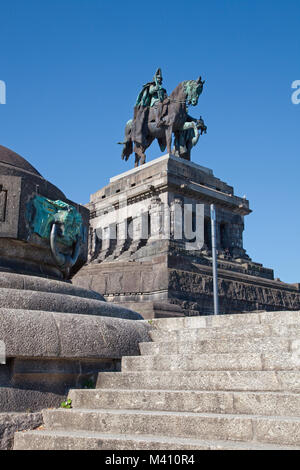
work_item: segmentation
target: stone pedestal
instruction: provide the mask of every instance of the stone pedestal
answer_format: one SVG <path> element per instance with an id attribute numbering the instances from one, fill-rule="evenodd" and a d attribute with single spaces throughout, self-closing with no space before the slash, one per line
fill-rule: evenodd
<path id="1" fill-rule="evenodd" d="M 78 261 L 73 267 L 73 274 L 86 262 L 88 251 L 87 240 L 90 239 L 89 258 L 93 258 L 95 249 L 101 248 L 103 260 L 116 249 L 116 241 L 110 242 L 113 224 L 103 228 L 104 238 L 99 248 L 96 231 L 89 227 L 89 210 L 68 200 L 61 191 L 42 177 L 25 159 L 0 145 L 0 341 L 6 351 L 5 364 L 0 363 L 0 413 L 36 411 L 44 407 L 58 406 L 67 394 L 70 387 L 82 387 L 96 379 L 98 372 L 105 370 L 119 370 L 122 355 L 138 354 L 138 342 L 150 339 L 147 333 L 149 325 L 142 322 L 132 321 L 142 319 L 141 315 L 126 308 L 106 302 L 100 293 L 88 290 L 64 280 L 60 267 L 55 259 L 49 236 L 40 236 L 31 225 L 28 216 L 28 204 L 37 199 L 51 205 L 53 200 L 59 203 L 58 207 L 67 207 L 69 220 L 75 206 L 80 216 L 80 227 L 83 228 Z M 15 418 L 10 430 L 24 429 L 23 425 L 35 420 L 24 420 L 20 414 L 21 421 Z M 69 250 L 63 246 L 67 222 L 63 225 L 59 250 Z M 41 216 L 40 221 L 42 227 L 45 221 Z M 2 444 L 0 428 L 0 449 Z"/>
<path id="2" fill-rule="evenodd" d="M 220 304 L 221 313 L 230 313 L 263 309 L 269 310 L 300 309 L 300 294 L 299 285 L 291 285 L 274 280 L 273 271 L 255 262 L 247 255 L 243 245 L 244 217 L 251 212 L 248 200 L 235 195 L 232 187 L 214 176 L 212 170 L 170 155 L 165 155 L 142 166 L 113 177 L 108 185 L 93 194 L 87 207 L 90 211 L 90 222 L 95 239 L 90 247 L 89 262 L 73 277 L 73 283 L 99 292 L 109 301 L 130 306 L 147 318 L 162 316 L 209 314 L 213 312 L 213 298 L 210 219 L 210 203 L 216 205 Z M 122 241 L 103 236 L 112 225 L 118 227 L 117 232 L 122 235 Z"/>
<path id="3" fill-rule="evenodd" d="M 60 200 L 72 206 L 79 212 L 83 222 L 83 235 L 81 241 L 80 252 L 76 264 L 73 268 L 73 274 L 83 265 L 86 259 L 88 242 L 87 237 L 87 232 L 89 224 L 89 215 L 86 208 L 67 199 L 63 192 L 41 176 L 39 172 L 23 158 L 7 148 L 0 146 L 0 269 L 15 272 L 48 276 L 54 278 L 62 278 L 63 276 L 52 256 L 48 240 L 37 235 L 32 229 L 28 215 L 29 206 L 35 197 L 41 197 L 55 201 Z M 61 251 L 68 250 L 60 246 Z"/>

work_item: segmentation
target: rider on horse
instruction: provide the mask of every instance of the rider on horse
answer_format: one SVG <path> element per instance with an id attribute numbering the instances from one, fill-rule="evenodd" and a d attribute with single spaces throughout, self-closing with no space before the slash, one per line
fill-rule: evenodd
<path id="1" fill-rule="evenodd" d="M 161 70 L 162 69 L 158 68 L 153 78 L 153 81 L 146 84 L 143 87 L 137 98 L 134 110 L 134 115 L 132 131 L 133 131 L 134 140 L 142 145 L 145 144 L 143 137 L 143 128 L 148 122 L 150 113 L 153 108 L 156 125 L 159 128 L 163 123 L 162 116 L 166 114 L 166 108 L 163 103 L 168 96 L 166 91 L 162 86 L 162 82 L 163 80 Z"/>
<path id="2" fill-rule="evenodd" d="M 134 151 L 135 155 L 135 166 L 145 163 L 146 156 L 145 151 L 152 143 L 156 138 L 162 152 L 167 148 L 168 153 L 172 154 L 172 134 L 175 138 L 175 152 L 182 158 L 190 159 L 190 151 L 193 146 L 197 144 L 199 137 L 199 131 L 206 132 L 206 127 L 202 119 L 198 120 L 188 115 L 187 109 L 189 105 L 196 106 L 198 103 L 198 99 L 203 90 L 204 81 L 200 77 L 196 80 L 186 80 L 178 84 L 168 98 L 166 90 L 162 86 L 162 78 L 161 69 L 157 69 L 153 81 L 144 85 L 138 96 L 134 109 L 134 117 L 126 123 L 125 132 L 125 140 L 119 144 L 123 144 L 122 159 L 128 160 L 129 157 Z"/>
<path id="3" fill-rule="evenodd" d="M 153 78 L 153 81 L 148 83 L 144 85 L 141 91 L 138 96 L 135 107 L 154 107 L 156 116 L 156 123 L 158 127 L 162 124 L 162 107 L 161 103 L 163 103 L 164 99 L 167 98 L 167 94 L 166 90 L 162 86 L 162 82 L 163 80 L 161 70 L 162 69 L 158 68 Z"/>

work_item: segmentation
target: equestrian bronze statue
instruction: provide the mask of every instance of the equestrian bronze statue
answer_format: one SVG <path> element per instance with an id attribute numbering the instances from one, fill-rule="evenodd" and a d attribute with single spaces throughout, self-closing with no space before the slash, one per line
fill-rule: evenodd
<path id="1" fill-rule="evenodd" d="M 199 139 L 200 134 L 206 133 L 207 128 L 202 118 L 198 119 L 189 116 L 188 111 L 188 105 L 196 106 L 198 103 L 198 99 L 203 90 L 204 81 L 199 76 L 198 80 L 190 80 L 181 82 L 168 97 L 166 90 L 162 86 L 162 76 L 161 69 L 158 69 L 152 82 L 145 84 L 138 96 L 134 110 L 134 117 L 127 122 L 125 129 L 125 140 L 123 143 L 122 159 L 128 160 L 129 157 L 134 151 L 135 155 L 135 168 L 140 164 L 144 164 L 146 159 L 145 151 L 152 143 L 156 138 L 162 152 L 167 148 L 167 153 L 189 160 L 192 147 L 196 145 Z M 172 152 L 172 136 L 174 133 L 174 147 Z"/>

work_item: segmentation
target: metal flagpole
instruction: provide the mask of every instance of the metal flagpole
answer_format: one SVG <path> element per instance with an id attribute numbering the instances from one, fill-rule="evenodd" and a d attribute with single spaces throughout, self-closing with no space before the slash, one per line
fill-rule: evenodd
<path id="1" fill-rule="evenodd" d="M 214 315 L 218 315 L 219 314 L 219 310 L 218 287 L 218 280 L 217 261 L 216 238 L 216 213 L 214 204 L 211 204 L 210 208 L 211 216 L 211 230 L 212 248 L 212 252 L 213 274 L 213 283 L 214 305 Z"/>

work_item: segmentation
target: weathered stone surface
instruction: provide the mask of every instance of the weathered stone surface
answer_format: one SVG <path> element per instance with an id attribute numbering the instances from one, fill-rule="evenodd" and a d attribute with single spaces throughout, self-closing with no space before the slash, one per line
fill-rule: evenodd
<path id="1" fill-rule="evenodd" d="M 131 303 L 154 301 L 174 305 L 187 315 L 211 314 L 212 290 L 212 268 L 201 264 L 201 260 L 191 259 L 171 255 L 165 256 L 165 261 L 156 262 L 157 253 L 150 264 L 152 271 L 150 280 L 148 273 L 149 269 L 147 265 L 149 261 L 141 261 L 137 260 L 133 263 L 125 263 L 121 261 L 107 262 L 85 266 L 72 280 L 76 284 L 91 288 L 99 292 L 106 297 L 116 302 Z M 266 310 L 280 310 L 287 309 L 296 310 L 300 308 L 300 295 L 298 287 L 271 280 L 261 278 L 232 271 L 228 272 L 225 268 L 219 268 L 219 288 L 220 312 L 228 314 L 243 311 Z M 146 272 L 149 282 L 143 282 Z M 135 280 L 129 286 L 127 279 Z M 116 272 L 118 281 L 116 282 L 114 271 Z M 177 266 L 172 268 L 172 264 Z M 143 313 L 141 305 L 140 310 Z"/>
<path id="2" fill-rule="evenodd" d="M 299 354 L 289 353 L 270 351 L 270 352 L 261 354 L 257 353 L 223 353 L 219 354 L 213 353 L 209 354 L 205 353 L 197 354 L 165 355 L 146 356 L 136 357 L 122 357 L 122 369 L 124 372 L 135 371 L 147 371 L 145 370 L 159 371 L 186 370 L 184 371 L 203 370 L 280 370 L 286 371 L 291 370 L 298 370 L 300 366 Z"/>
<path id="3" fill-rule="evenodd" d="M 255 427 L 256 439 L 261 442 L 279 444 L 281 445 L 284 444 L 300 446 L 300 424 L 298 419 L 289 417 L 281 420 L 274 418 L 269 419 L 263 418 L 258 419 L 255 423 Z"/>
<path id="4" fill-rule="evenodd" d="M 39 427 L 43 422 L 43 418 L 41 413 L 0 413 L 0 450 L 7 450 L 12 449 L 13 445 L 14 435 L 16 431 L 20 431 L 33 429 Z"/>
<path id="5" fill-rule="evenodd" d="M 74 387 L 83 386 L 86 381 L 95 381 L 98 373 L 104 371 L 120 370 L 120 360 L 123 354 L 139 354 L 138 343 L 142 340 L 146 341 L 150 339 L 147 332 L 150 327 L 147 323 L 95 315 L 81 315 L 69 313 L 58 313 L 43 311 L 33 311 L 9 309 L 0 309 L 0 338 L 5 344 L 6 348 L 7 364 L 0 367 L 0 411 L 15 411 L 38 410 L 45 407 L 56 406 L 65 398 L 70 388 Z M 107 303 L 92 300 L 104 305 Z M 114 306 L 107 305 L 108 310 Z"/>
<path id="6" fill-rule="evenodd" d="M 166 412 L 154 412 L 130 410 L 82 410 L 62 410 L 44 411 L 43 415 L 45 426 L 50 430 L 61 430 L 66 429 L 116 433 L 123 432 L 132 434 L 164 435 L 178 437 L 188 437 L 202 439 L 235 440 L 242 441 L 252 440 L 252 418 L 246 417 L 219 415 L 205 415 L 194 413 Z"/>
<path id="7" fill-rule="evenodd" d="M 300 394 L 273 392 L 239 392 L 180 390 L 139 390 L 138 394 L 135 390 L 116 389 L 76 390 L 74 389 L 70 391 L 69 396 L 72 400 L 72 404 L 73 408 L 102 409 L 136 409 L 166 411 L 184 411 L 202 413 L 214 413 L 258 415 L 267 416 L 295 416 L 300 417 Z"/>
<path id="8" fill-rule="evenodd" d="M 185 438 L 177 438 L 142 435 L 127 435 L 114 433 L 113 435 L 82 431 L 43 431 L 34 432 L 17 433 L 15 437 L 15 450 L 26 450 L 30 448 L 32 450 L 115 450 L 113 451 L 132 450 L 195 450 L 299 450 L 300 448 L 294 447 L 266 444 L 265 445 L 253 442 L 213 441 Z"/>
<path id="9" fill-rule="evenodd" d="M 265 279 L 261 279 L 257 276 L 251 276 L 241 273 L 229 272 L 221 266 L 219 269 L 219 280 L 218 284 L 220 308 L 220 312 L 225 313 L 244 311 L 265 310 L 279 310 L 284 309 L 297 310 L 300 306 L 300 295 L 297 287 L 272 280 Z M 202 313 L 209 314 L 209 305 L 212 289 L 212 270 L 203 266 L 198 262 L 190 264 L 188 259 L 182 258 L 180 261 L 176 260 L 177 267 L 173 269 L 169 269 L 169 289 L 173 294 L 173 303 L 181 306 L 183 298 L 186 302 L 186 307 L 192 315 L 193 310 Z M 179 263 L 180 269 L 177 268 Z"/>
<path id="10" fill-rule="evenodd" d="M 97 291 L 114 302 L 129 303 L 146 318 L 153 318 L 171 315 L 167 308 L 157 310 L 142 306 L 148 303 L 158 302 L 167 306 L 175 305 L 182 315 L 205 315 L 213 313 L 213 288 L 209 204 L 215 203 L 217 218 L 217 240 L 219 275 L 219 296 L 220 312 L 228 314 L 244 311 L 265 310 L 300 309 L 300 285 L 284 283 L 274 279 L 273 271 L 250 259 L 243 247 L 244 216 L 250 212 L 248 200 L 235 196 L 232 187 L 216 178 L 211 170 L 169 155 L 165 155 L 143 166 L 112 178 L 109 185 L 94 193 L 89 204 L 90 218 L 89 263 L 74 276 L 74 283 Z M 198 205 L 204 205 L 202 238 L 191 246 L 191 240 L 184 230 L 183 236 L 175 236 L 176 228 L 183 227 L 182 218 L 178 220 L 177 213 L 189 205 L 194 215 L 194 219 L 198 223 L 200 219 L 196 214 Z"/>
<path id="11" fill-rule="evenodd" d="M 97 292 L 73 285 L 70 281 L 63 281 L 34 276 L 15 273 L 3 272 L 0 271 L 0 289 L 10 289 L 22 291 L 29 291 L 68 295 L 82 297 L 88 299 L 104 300 L 103 296 Z M 12 295 L 15 293 L 12 290 Z"/>
<path id="12" fill-rule="evenodd" d="M 84 386 L 85 382 L 93 383 L 100 371 L 120 370 L 120 359 L 123 354 L 138 354 L 138 342 L 149 339 L 147 332 L 149 325 L 132 321 L 142 319 L 141 315 L 123 307 L 107 303 L 100 293 L 60 280 L 75 272 L 86 262 L 89 222 L 89 210 L 68 200 L 60 190 L 45 180 L 25 159 L 0 145 L 0 340 L 6 355 L 6 364 L 0 365 L 0 411 L 35 411 L 45 407 L 58 406 L 71 387 Z M 60 228 L 55 240 L 49 240 L 51 227 L 56 221 Z M 21 421 L 11 421 L 14 431 L 23 426 Z M 60 208 L 68 209 L 62 213 L 56 212 Z"/>
<path id="13" fill-rule="evenodd" d="M 300 395 L 291 393 L 283 393 L 265 392 L 261 393 L 247 392 L 233 392 L 233 401 L 234 413 L 263 415 L 268 416 L 283 416 L 300 417 Z"/>
<path id="14" fill-rule="evenodd" d="M 246 314 L 247 313 L 230 315 L 230 314 L 214 316 L 196 316 L 180 318 L 152 319 L 151 324 L 154 328 L 166 330 L 180 330 L 186 328 L 190 329 L 205 328 L 228 328 L 235 331 L 238 331 L 242 328 L 263 325 L 273 328 L 290 325 L 300 325 L 300 311 L 279 311 L 275 312 L 265 312 Z"/>
<path id="15" fill-rule="evenodd" d="M 140 343 L 140 350 L 142 355 L 154 355 L 158 354 L 167 355 L 180 354 L 178 355 L 187 354 L 212 353 L 242 353 L 246 352 L 251 353 L 268 353 L 272 351 L 279 351 L 288 352 L 292 341 L 287 338 L 278 337 L 274 338 L 269 337 L 265 338 L 260 337 L 244 338 L 236 337 L 222 340 L 217 339 L 193 341 L 171 342 Z"/>
<path id="16" fill-rule="evenodd" d="M 206 325 L 209 327 L 227 327 L 227 328 L 231 327 L 235 329 L 241 327 L 248 325 L 255 325 L 261 323 L 260 314 L 256 313 L 247 314 L 242 314 L 217 315 L 206 316 Z"/>
<path id="17" fill-rule="evenodd" d="M 0 338 L 5 342 L 7 357 L 23 357 L 58 358 L 120 358 L 124 355 L 138 354 L 138 343 L 143 340 L 149 340 L 148 332 L 149 326 L 146 322 L 136 322 L 129 320 L 105 316 L 68 314 L 39 311 L 16 310 L 0 309 Z"/>
<path id="18" fill-rule="evenodd" d="M 262 370 L 263 368 L 262 358 L 260 354 L 254 353 L 235 354 L 231 353 L 215 354 L 204 354 L 176 355 L 162 355 L 152 356 L 130 357 L 122 357 L 122 372 L 137 371 L 171 371 L 176 370 L 189 371 L 212 370 Z"/>
<path id="19" fill-rule="evenodd" d="M 152 340 L 157 342 L 172 341 L 197 341 L 209 339 L 227 339 L 240 338 L 263 337 L 283 337 L 296 339 L 300 337 L 300 324 L 285 325 L 283 324 L 274 326 L 270 324 L 270 325 L 249 326 L 242 328 L 237 328 L 233 330 L 230 327 L 226 328 L 203 328 L 184 330 L 163 331 L 159 329 L 153 329 L 150 333 Z"/>
<path id="20" fill-rule="evenodd" d="M 298 371 L 283 371 L 281 370 L 277 372 L 277 376 L 279 383 L 280 383 L 283 390 L 289 390 L 292 392 L 296 393 L 300 393 L 300 368 L 299 366 Z"/>
<path id="21" fill-rule="evenodd" d="M 270 351 L 267 353 L 262 354 L 262 366 L 264 370 L 272 370 L 272 369 L 280 371 L 299 370 L 300 368 L 300 349 L 299 352 L 296 354 L 292 352 L 287 353 L 283 352 L 279 354 L 274 351 Z"/>
<path id="22" fill-rule="evenodd" d="M 142 319 L 141 315 L 126 308 L 116 305 L 112 305 L 107 302 L 90 298 L 79 297 L 72 295 L 68 295 L 57 293 L 51 293 L 34 291 L 0 288 L 0 303 L 2 309 L 10 309 L 43 311 L 69 313 L 77 314 L 116 317 L 135 320 Z"/>
<path id="23" fill-rule="evenodd" d="M 9 412 L 12 411 L 36 411 L 46 408 L 53 407 L 57 408 L 66 397 L 70 388 L 79 387 L 85 387 L 85 383 L 95 383 L 97 376 L 99 372 L 120 370 L 120 360 L 107 358 L 83 359 L 70 359 L 16 358 L 7 361 L 7 365 L 0 366 L 0 410 Z"/>
<path id="24" fill-rule="evenodd" d="M 186 328 L 190 329 L 205 328 L 234 327 L 234 329 L 243 328 L 246 326 L 255 326 L 261 324 L 260 314 L 256 313 L 252 313 L 251 315 L 247 314 L 222 315 L 214 316 L 195 316 L 179 318 L 153 319 L 150 325 L 154 328 L 166 330 L 180 330 Z"/>
<path id="25" fill-rule="evenodd" d="M 285 325 L 292 324 L 300 324 L 300 312 L 299 310 L 297 311 L 288 311 L 266 312 L 262 312 L 259 314 L 261 322 L 262 323 L 271 323 L 273 327 L 278 325 L 279 326 L 283 324 Z"/>
<path id="26" fill-rule="evenodd" d="M 298 449 L 300 445 L 300 372 L 298 328 L 300 322 L 299 313 L 291 312 L 268 314 L 262 313 L 211 317 L 189 317 L 162 319 L 139 323 L 146 325 L 155 341 L 141 344 L 151 355 L 135 357 L 122 357 L 122 372 L 105 372 L 99 374 L 95 390 L 70 390 L 69 397 L 72 401 L 72 410 L 45 410 L 45 431 L 16 434 L 15 448 L 26 449 L 152 449 L 274 449 Z M 212 335 L 213 339 L 197 340 L 197 334 Z M 161 355 L 161 349 L 167 349 L 168 355 Z M 189 341 L 189 330 L 194 341 Z M 181 333 L 175 328 L 187 330 Z M 177 341 L 182 337 L 186 341 Z M 226 318 L 230 321 L 227 327 Z"/>
<path id="27" fill-rule="evenodd" d="M 81 410 L 70 410 L 44 411 L 43 415 L 45 424 L 49 430 L 62 430 L 66 429 L 102 432 L 118 432 L 123 429 L 126 433 L 136 433 L 138 428 L 138 434 L 161 435 L 196 438 L 200 439 L 250 441 L 257 439 L 260 442 L 265 442 L 300 446 L 300 420 L 296 418 L 275 418 L 266 417 L 262 418 L 246 416 L 170 412 L 154 412 L 127 410 L 110 411 L 106 410 Z"/>
<path id="28" fill-rule="evenodd" d="M 7 383 L 8 386 L 1 384 L 0 393 L 0 407 L 1 413 L 11 413 L 12 411 L 20 413 L 23 412 L 35 412 L 50 407 L 57 408 L 65 397 L 67 393 L 66 387 L 63 387 L 61 384 L 57 383 L 55 388 L 51 382 L 51 371 L 48 371 L 48 388 L 39 384 L 38 388 L 34 384 L 30 384 L 26 389 L 26 385 L 23 380 L 19 388 L 17 382 L 18 378 L 16 378 L 16 382 L 13 387 L 12 385 Z M 34 377 L 33 381 L 37 382 L 39 377 Z"/>
<path id="29" fill-rule="evenodd" d="M 81 215 L 86 232 L 88 234 L 89 212 L 85 207 L 68 200 L 60 190 L 42 177 L 38 171 L 23 158 L 7 148 L 0 146 L 0 187 L 5 196 L 5 209 L 3 205 L 0 215 L 1 219 L 0 236 L 1 241 L 0 248 L 0 268 L 15 272 L 20 272 L 45 276 L 49 276 L 60 279 L 62 275 L 51 254 L 49 241 L 37 236 L 31 232 L 27 218 L 27 207 L 28 201 L 37 195 L 54 200 L 61 200 L 75 207 Z M 73 268 L 73 274 L 83 265 L 87 257 L 87 235 L 81 242 L 81 250 L 76 264 Z"/>
<path id="30" fill-rule="evenodd" d="M 239 338 L 255 336 L 257 337 L 270 336 L 272 331 L 272 336 L 280 336 L 281 330 L 274 334 L 269 325 L 264 326 L 256 326 L 246 327 L 238 329 L 238 328 L 233 331 L 231 327 L 225 328 L 201 328 L 177 330 L 167 331 L 169 330 L 154 329 L 149 333 L 153 341 L 157 342 L 176 341 L 197 341 L 209 339 L 219 339 L 240 337 Z M 288 336 L 288 334 L 282 334 L 282 336 Z"/>
<path id="31" fill-rule="evenodd" d="M 175 390 L 194 390 L 231 391 L 235 390 L 252 391 L 298 391 L 300 380 L 300 371 L 294 372 L 292 378 L 290 375 L 279 380 L 276 372 L 272 371 L 176 371 L 168 374 L 156 371 L 103 373 L 99 374 L 97 384 L 97 388 L 129 389 L 160 390 L 164 389 Z"/>
<path id="32" fill-rule="evenodd" d="M 165 411 L 182 411 L 204 413 L 212 412 L 221 413 L 233 413 L 234 409 L 234 394 L 230 392 L 183 391 L 163 390 L 139 390 L 138 394 L 136 390 L 116 389 L 101 389 L 91 390 L 71 390 L 68 396 L 72 399 L 72 405 L 74 409 L 80 408 L 93 409 L 135 409 Z"/>

